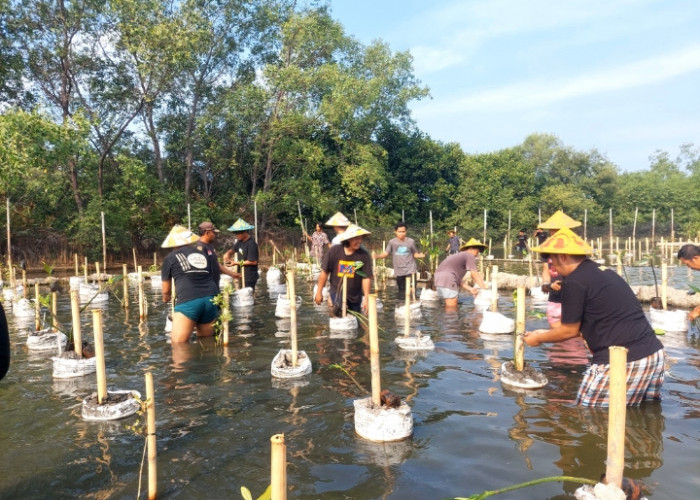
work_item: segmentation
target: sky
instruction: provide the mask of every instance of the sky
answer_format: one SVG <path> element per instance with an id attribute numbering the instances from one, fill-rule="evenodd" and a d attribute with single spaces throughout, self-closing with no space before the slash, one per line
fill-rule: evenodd
<path id="1" fill-rule="evenodd" d="M 700 0 L 331 0 L 331 15 L 344 26 L 347 33 L 366 45 L 378 39 L 388 44 L 393 51 L 409 51 L 413 57 L 414 75 L 430 89 L 430 97 L 410 105 L 417 127 L 438 142 L 458 142 L 467 154 L 484 153 L 519 145 L 532 133 L 555 134 L 565 145 L 579 151 L 597 150 L 623 172 L 649 169 L 651 156 L 660 150 L 667 152 L 672 160 L 678 156 L 681 145 L 690 143 L 700 149 Z"/>

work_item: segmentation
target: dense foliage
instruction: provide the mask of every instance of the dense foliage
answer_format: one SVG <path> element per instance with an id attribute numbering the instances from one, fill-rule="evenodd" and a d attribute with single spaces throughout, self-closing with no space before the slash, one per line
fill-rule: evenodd
<path id="1" fill-rule="evenodd" d="M 675 160 L 663 151 L 653 156 L 647 169 L 623 174 L 600 153 L 575 151 L 553 135 L 532 134 L 519 146 L 484 154 L 468 154 L 455 144 L 445 144 L 427 137 L 411 120 L 408 104 L 429 94 L 413 74 L 411 56 L 378 41 L 366 46 L 353 39 L 332 17 L 325 3 L 299 8 L 294 0 L 183 0 L 0 0 L 0 95 L 4 103 L 0 117 L 0 196 L 12 202 L 12 226 L 32 234 L 64 234 L 72 247 L 85 251 L 100 246 L 100 213 L 105 212 L 110 252 L 153 248 L 173 223 L 185 220 L 189 203 L 194 221 L 209 219 L 226 226 L 240 216 L 251 221 L 255 200 L 261 230 L 271 226 L 298 227 L 298 205 L 307 221 L 323 220 L 336 211 L 359 214 L 364 226 L 392 225 L 403 214 L 413 224 L 426 224 L 431 211 L 437 228 L 458 226 L 462 234 L 481 235 L 484 209 L 488 212 L 489 235 L 501 239 L 509 228 L 534 227 L 540 209 L 545 216 L 559 208 L 593 226 L 606 224 L 610 208 L 618 224 L 631 225 L 637 209 L 639 227 L 650 224 L 653 210 L 657 224 L 669 223 L 673 208 L 677 233 L 694 237 L 700 229 L 700 152 L 687 144 Z"/>

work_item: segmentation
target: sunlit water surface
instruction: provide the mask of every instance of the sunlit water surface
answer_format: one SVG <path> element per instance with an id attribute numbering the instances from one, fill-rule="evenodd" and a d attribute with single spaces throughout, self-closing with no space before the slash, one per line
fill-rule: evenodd
<path id="1" fill-rule="evenodd" d="M 403 332 L 403 324 L 394 318 L 396 288 L 390 283 L 378 292 L 385 309 L 379 314 L 382 386 L 401 396 L 411 406 L 415 433 L 406 441 L 382 444 L 367 442 L 354 434 L 353 400 L 367 396 L 346 374 L 331 365 L 343 365 L 366 390 L 370 388 L 369 344 L 366 328 L 349 338 L 329 332 L 327 312 L 311 304 L 311 284 L 299 276 L 296 286 L 303 299 L 298 322 L 299 345 L 313 361 L 313 372 L 297 384 L 270 379 L 270 362 L 279 349 L 288 346 L 289 320 L 274 318 L 275 300 L 269 294 L 263 276 L 256 291 L 256 306 L 233 311 L 230 346 L 223 348 L 208 340 L 173 349 L 164 332 L 166 309 L 160 302 L 160 290 L 146 285 L 150 305 L 147 322 L 140 325 L 132 286 L 128 315 L 114 296 L 103 309 L 108 387 L 144 391 L 144 372 L 153 372 L 156 393 L 159 497 L 188 499 L 239 498 L 241 485 L 258 495 L 269 485 L 270 436 L 284 432 L 287 447 L 289 499 L 434 499 L 469 495 L 547 476 L 566 475 L 597 479 L 605 470 L 607 412 L 572 406 L 586 356 L 575 346 L 526 348 L 526 359 L 549 377 L 549 385 L 538 391 L 514 392 L 499 382 L 499 365 L 512 356 L 512 336 L 479 334 L 481 315 L 469 295 L 461 295 L 458 313 L 446 313 L 441 305 L 423 306 L 423 318 L 412 325 L 433 338 L 436 350 L 421 354 L 400 352 L 392 340 Z M 0 498 L 135 498 L 141 481 L 141 498 L 145 498 L 147 471 L 141 468 L 145 439 L 129 429 L 139 417 L 104 423 L 86 422 L 80 418 L 81 399 L 96 389 L 95 375 L 69 380 L 53 380 L 50 357 L 27 352 L 26 333 L 34 321 L 20 323 L 8 309 L 13 354 L 11 371 L 0 384 L 0 470 Z M 700 488 L 700 441 L 699 332 L 691 328 L 689 332 L 663 336 L 669 366 L 661 402 L 628 409 L 625 476 L 644 481 L 648 498 L 671 499 L 696 498 Z M 553 482 L 501 495 L 496 498 L 573 498 L 574 484 Z M 68 293 L 59 298 L 58 314 L 63 323 L 71 323 Z M 512 295 L 502 290 L 498 310 L 513 318 Z M 528 330 L 547 325 L 528 301 Z M 654 284 L 648 271 L 628 270 L 631 283 Z M 686 289 L 689 277 L 682 267 L 671 270 L 676 287 Z M 82 334 L 91 341 L 90 306 L 82 315 Z"/>

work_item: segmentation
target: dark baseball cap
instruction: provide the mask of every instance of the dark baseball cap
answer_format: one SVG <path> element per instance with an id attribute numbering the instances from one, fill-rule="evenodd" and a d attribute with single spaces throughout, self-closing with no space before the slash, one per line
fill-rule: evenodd
<path id="1" fill-rule="evenodd" d="M 203 233 L 207 231 L 213 231 L 218 233 L 219 231 L 214 225 L 212 222 L 208 221 L 204 222 L 199 225 L 199 229 L 200 233 Z"/>

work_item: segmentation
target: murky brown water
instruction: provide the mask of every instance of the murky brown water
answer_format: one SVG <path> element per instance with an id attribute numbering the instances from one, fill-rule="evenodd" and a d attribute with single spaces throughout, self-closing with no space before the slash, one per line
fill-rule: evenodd
<path id="1" fill-rule="evenodd" d="M 472 494 L 546 476 L 567 475 L 596 479 L 605 469 L 607 413 L 571 405 L 584 368 L 580 350 L 559 346 L 526 350 L 526 358 L 549 377 L 550 385 L 538 391 L 516 392 L 503 387 L 497 377 L 500 364 L 512 356 L 511 336 L 479 334 L 481 314 L 465 294 L 456 313 L 445 313 L 441 307 L 423 307 L 423 317 L 415 326 L 433 337 L 437 349 L 424 354 L 405 354 L 394 347 L 393 338 L 404 331 L 393 315 L 395 287 L 379 292 L 386 308 L 379 314 L 383 387 L 403 397 L 413 409 L 414 435 L 404 442 L 381 444 L 366 442 L 353 433 L 353 400 L 365 395 L 345 374 L 330 365 L 341 364 L 368 390 L 370 382 L 368 337 L 363 329 L 352 339 L 329 333 L 327 315 L 311 303 L 311 284 L 299 277 L 296 291 L 304 299 L 299 314 L 299 345 L 313 361 L 313 372 L 299 386 L 270 380 L 270 362 L 279 349 L 287 346 L 286 338 L 274 335 L 288 328 L 288 321 L 274 318 L 275 302 L 268 294 L 264 279 L 260 280 L 254 308 L 234 311 L 229 348 L 204 341 L 172 349 L 163 330 L 166 312 L 158 292 L 147 286 L 151 310 L 146 324 L 140 326 L 135 302 L 127 315 L 113 296 L 104 308 L 108 385 L 112 388 L 144 390 L 144 371 L 153 371 L 156 388 L 159 490 L 161 498 L 239 498 L 243 484 L 259 495 L 269 483 L 269 437 L 284 432 L 287 444 L 289 498 L 318 499 L 435 499 Z M 0 384 L 0 471 L 0 498 L 137 498 L 144 439 L 127 428 L 137 417 L 106 423 L 86 422 L 80 419 L 81 399 L 95 389 L 95 375 L 67 381 L 53 380 L 49 357 L 26 351 L 26 328 L 8 311 L 13 347 L 11 372 Z M 696 498 L 700 487 L 700 440 L 699 331 L 662 336 L 670 364 L 661 402 L 628 410 L 625 476 L 643 480 L 649 498 Z M 504 499 L 538 498 L 571 499 L 575 484 L 550 483 L 498 496 Z M 64 293 L 59 302 L 59 317 L 70 323 L 69 297 Z M 501 293 L 500 312 L 514 316 L 511 294 Z M 91 314 L 83 313 L 83 336 L 91 339 Z M 529 316 L 528 329 L 545 326 L 545 320 Z M 687 284 L 686 271 L 678 267 L 674 278 Z M 148 476 L 144 469 L 142 499 Z"/>

